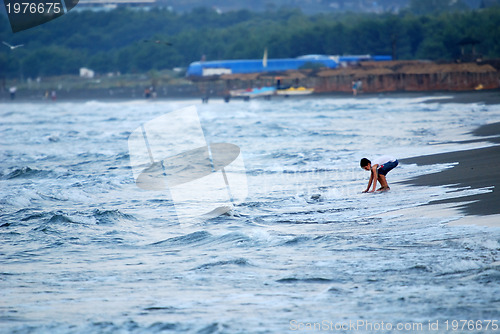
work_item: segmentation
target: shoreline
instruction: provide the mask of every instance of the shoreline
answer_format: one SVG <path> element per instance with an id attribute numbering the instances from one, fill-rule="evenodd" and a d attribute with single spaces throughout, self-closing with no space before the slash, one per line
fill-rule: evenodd
<path id="1" fill-rule="evenodd" d="M 444 153 L 401 159 L 402 163 L 408 164 L 427 165 L 451 163 L 459 162 L 456 165 L 440 172 L 422 175 L 397 183 L 422 186 L 448 186 L 451 190 L 466 187 L 473 189 L 490 189 L 490 192 L 441 200 L 430 201 L 427 205 L 455 204 L 459 211 L 467 216 L 483 217 L 487 216 L 500 215 L 500 176 L 500 145 L 498 145 L 498 137 L 491 138 L 488 136 L 500 136 L 500 122 L 482 125 L 471 133 L 478 138 L 478 141 L 490 142 L 492 146 L 482 148 Z"/>
<path id="2" fill-rule="evenodd" d="M 144 98 L 143 91 L 139 88 L 80 89 L 65 90 L 67 89 L 56 90 L 57 96 L 56 101 L 52 101 L 50 97 L 46 98 L 44 91 L 34 90 L 18 90 L 15 99 L 11 99 L 7 91 L 0 92 L 0 103 L 33 102 L 45 102 L 50 103 L 60 101 L 70 102 L 87 101 L 93 100 L 110 102 L 117 101 L 130 101 L 134 100 L 153 101 L 181 100 L 186 99 L 202 99 L 202 94 L 198 91 L 195 85 L 186 85 L 177 87 L 169 87 L 159 90 L 157 98 Z M 487 105 L 496 104 L 500 104 L 500 89 L 492 90 L 464 91 L 396 91 L 376 93 L 364 93 L 354 96 L 350 93 L 340 92 L 318 93 L 310 95 L 288 97 L 294 99 L 350 98 L 359 100 L 377 98 L 420 98 L 425 99 L 420 103 L 483 103 Z M 209 96 L 211 101 L 224 101 L 224 96 Z M 285 97 L 274 96 L 270 100 L 283 99 Z"/>

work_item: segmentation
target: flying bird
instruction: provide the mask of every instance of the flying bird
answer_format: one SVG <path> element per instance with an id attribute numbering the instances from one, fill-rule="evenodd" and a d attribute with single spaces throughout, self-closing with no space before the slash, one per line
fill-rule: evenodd
<path id="1" fill-rule="evenodd" d="M 20 47 L 24 46 L 24 44 L 14 45 L 16 46 L 11 45 L 4 41 L 1 42 L 8 47 L 12 50 L 13 50 Z"/>

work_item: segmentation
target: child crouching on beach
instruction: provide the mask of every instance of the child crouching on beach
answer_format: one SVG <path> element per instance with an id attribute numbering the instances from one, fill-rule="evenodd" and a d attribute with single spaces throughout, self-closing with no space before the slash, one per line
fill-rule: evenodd
<path id="1" fill-rule="evenodd" d="M 373 160 L 373 163 L 366 158 L 361 159 L 360 164 L 361 168 L 367 171 L 371 171 L 371 173 L 367 188 L 363 193 L 369 192 L 374 192 L 376 187 L 377 181 L 380 182 L 381 186 L 377 191 L 383 191 L 391 189 L 388 185 L 386 178 L 386 174 L 398 165 L 398 160 L 391 156 L 385 155 L 377 158 Z M 373 182 L 373 187 L 371 191 L 370 191 L 370 187 Z"/>

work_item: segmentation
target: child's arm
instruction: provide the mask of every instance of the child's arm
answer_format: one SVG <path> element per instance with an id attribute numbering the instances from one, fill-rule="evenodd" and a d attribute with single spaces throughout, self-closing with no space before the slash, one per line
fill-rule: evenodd
<path id="1" fill-rule="evenodd" d="M 372 192 L 374 192 L 376 188 L 378 179 L 378 174 L 377 169 L 378 165 L 376 164 L 377 165 L 373 165 L 371 171 L 371 179 L 373 179 L 373 187 L 371 191 Z"/>
<path id="2" fill-rule="evenodd" d="M 369 192 L 369 190 L 373 180 L 373 171 L 371 171 L 370 179 L 369 180 L 368 185 L 365 191 L 362 192 L 365 193 Z"/>

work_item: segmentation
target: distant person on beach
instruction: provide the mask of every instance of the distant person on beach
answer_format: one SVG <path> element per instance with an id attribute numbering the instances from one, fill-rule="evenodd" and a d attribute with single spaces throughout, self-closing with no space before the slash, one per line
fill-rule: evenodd
<path id="1" fill-rule="evenodd" d="M 9 91 L 11 100 L 14 100 L 16 95 L 17 87 L 13 86 L 14 87 L 10 87 Z"/>
<path id="2" fill-rule="evenodd" d="M 362 86 L 362 81 L 360 80 L 356 80 L 358 81 L 352 81 L 352 88 L 353 96 L 357 96 L 358 92 L 360 91 Z"/>
<path id="3" fill-rule="evenodd" d="M 383 191 L 391 189 L 388 185 L 386 178 L 387 173 L 398 165 L 398 160 L 393 157 L 388 155 L 384 155 L 376 158 L 372 162 L 366 158 L 361 159 L 360 164 L 361 168 L 367 171 L 371 171 L 371 173 L 367 188 L 363 193 L 370 192 L 374 192 L 378 181 L 382 186 L 376 191 Z M 372 191 L 369 190 L 373 183 Z"/>

